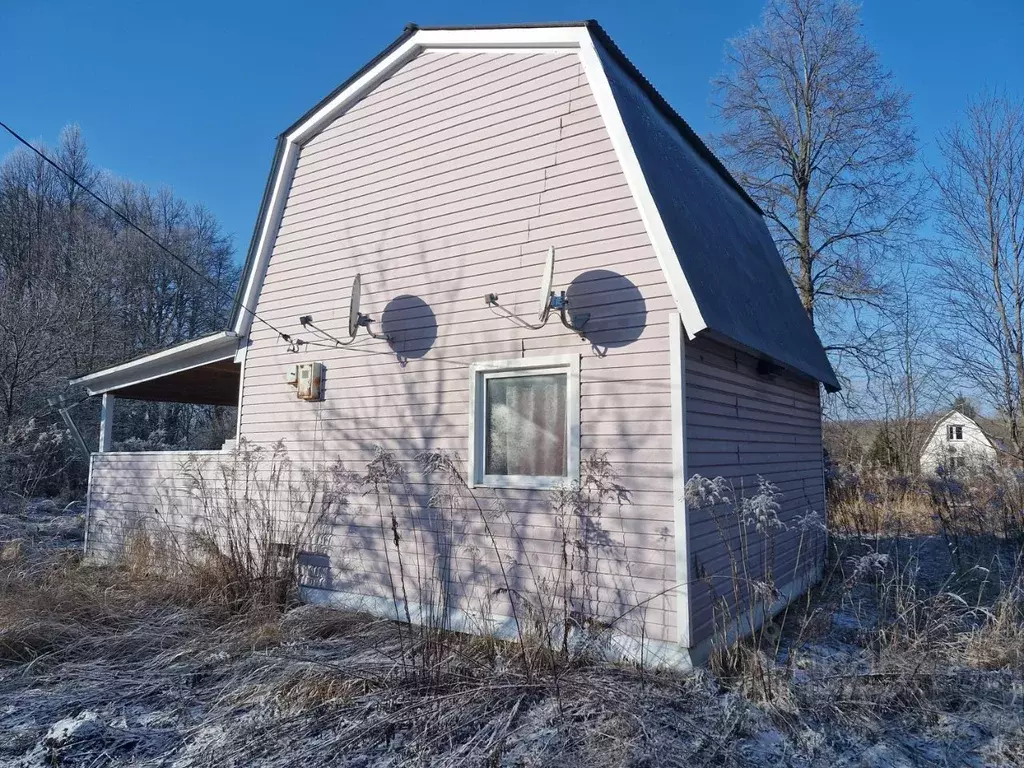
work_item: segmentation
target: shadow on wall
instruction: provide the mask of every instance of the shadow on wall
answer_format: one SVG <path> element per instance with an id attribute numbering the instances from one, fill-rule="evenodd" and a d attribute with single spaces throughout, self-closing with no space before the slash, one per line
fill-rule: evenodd
<path id="1" fill-rule="evenodd" d="M 604 357 L 609 349 L 627 346 L 638 339 L 646 327 L 647 312 L 646 303 L 638 287 L 626 277 L 613 271 L 600 269 L 584 272 L 576 276 L 569 285 L 566 294 L 573 313 L 590 313 L 585 328 L 585 336 L 598 356 Z"/>
<path id="2" fill-rule="evenodd" d="M 424 357 L 434 344 L 437 338 L 438 328 L 436 316 L 427 303 L 417 296 L 405 294 L 396 297 L 387 303 L 381 318 L 382 332 L 389 338 L 389 345 L 403 366 L 411 359 L 418 359 Z"/>

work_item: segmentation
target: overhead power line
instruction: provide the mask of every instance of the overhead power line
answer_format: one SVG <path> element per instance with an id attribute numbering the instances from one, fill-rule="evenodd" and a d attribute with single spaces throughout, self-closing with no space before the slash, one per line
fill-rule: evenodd
<path id="1" fill-rule="evenodd" d="M 229 297 L 233 306 L 237 306 L 270 329 L 297 350 L 301 345 L 333 349 L 355 354 L 392 356 L 398 354 L 349 346 L 322 330 L 313 326 L 310 318 L 307 324 L 316 332 L 323 335 L 332 342 L 328 344 L 321 341 L 298 339 L 283 331 L 248 307 L 207 275 L 197 269 L 177 254 L 160 242 L 118 209 L 31 143 L 1 120 L 0 126 L 19 142 L 64 176 L 98 203 L 116 216 L 129 227 L 185 268 L 208 283 L 223 296 Z M 469 366 L 464 360 L 442 356 L 432 356 L 431 359 Z"/>

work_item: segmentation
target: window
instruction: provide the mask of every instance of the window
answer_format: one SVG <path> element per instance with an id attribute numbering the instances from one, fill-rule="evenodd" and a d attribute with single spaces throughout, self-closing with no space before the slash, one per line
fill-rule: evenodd
<path id="1" fill-rule="evenodd" d="M 963 425 L 947 425 L 947 440 L 963 440 Z"/>
<path id="2" fill-rule="evenodd" d="M 579 479 L 579 356 L 567 356 L 478 363 L 471 367 L 471 392 L 470 479 L 474 485 L 521 488 L 549 488 L 567 480 Z"/>

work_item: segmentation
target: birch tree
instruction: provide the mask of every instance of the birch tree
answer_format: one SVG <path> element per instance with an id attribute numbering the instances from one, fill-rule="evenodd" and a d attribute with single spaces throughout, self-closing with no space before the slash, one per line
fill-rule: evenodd
<path id="1" fill-rule="evenodd" d="M 970 381 L 1001 409 L 1008 423 L 1012 448 L 1018 458 L 1024 457 L 1024 435 L 1022 429 L 1024 370 L 1024 160 L 1024 103 L 1004 96 L 988 94 L 970 101 L 963 121 L 941 135 L 938 144 L 944 163 L 932 174 L 938 193 L 939 226 L 947 244 L 934 258 L 935 278 L 947 329 L 942 345 L 950 377 Z"/>
<path id="2" fill-rule="evenodd" d="M 847 351 L 858 354 L 868 332 L 866 318 L 882 310 L 887 280 L 886 264 L 913 230 L 919 211 L 920 185 L 915 177 L 916 140 L 909 113 L 909 97 L 900 89 L 861 33 L 858 7 L 844 0 L 768 0 L 759 24 L 727 44 L 727 71 L 714 80 L 717 113 L 726 129 L 713 140 L 727 164 L 761 206 L 791 272 L 801 300 L 834 358 Z"/>

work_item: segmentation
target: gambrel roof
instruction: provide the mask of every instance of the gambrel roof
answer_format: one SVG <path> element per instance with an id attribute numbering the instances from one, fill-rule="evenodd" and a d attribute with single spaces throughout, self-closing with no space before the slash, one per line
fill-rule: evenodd
<path id="1" fill-rule="evenodd" d="M 976 420 L 968 416 L 958 409 L 955 408 L 948 411 L 937 420 L 935 421 L 924 442 L 926 445 L 935 437 L 939 430 L 952 416 L 956 415 L 966 423 L 970 423 L 975 427 L 991 448 L 995 450 L 1005 450 L 1005 446 L 999 445 L 1002 442 L 993 437 L 985 430 L 981 426 Z"/>
<path id="2" fill-rule="evenodd" d="M 281 134 L 239 288 L 232 330 L 241 337 L 247 334 L 258 294 L 298 153 L 304 143 L 387 76 L 422 50 L 470 48 L 513 49 L 565 49 L 578 51 L 624 171 L 690 337 L 706 332 L 815 379 L 833 391 L 840 386 L 767 228 L 759 208 L 702 141 L 635 68 L 594 20 L 561 24 L 436 28 L 411 25 L 390 46 Z"/>
<path id="3" fill-rule="evenodd" d="M 708 330 L 814 378 L 834 390 L 839 386 L 825 352 L 804 309 L 760 211 L 721 165 L 708 160 L 708 150 L 686 135 L 635 77 L 602 49 L 602 60 L 624 125 L 668 236 Z"/>
<path id="4" fill-rule="evenodd" d="M 838 390 L 838 381 L 771 237 L 759 207 L 685 121 L 665 101 L 595 21 L 556 24 L 471 27 L 420 27 L 410 24 L 396 40 L 280 135 L 238 290 L 229 332 L 243 343 L 247 337 L 301 148 L 327 125 L 420 52 L 429 50 L 562 51 L 577 53 L 624 174 L 689 337 L 706 334 Z"/>

